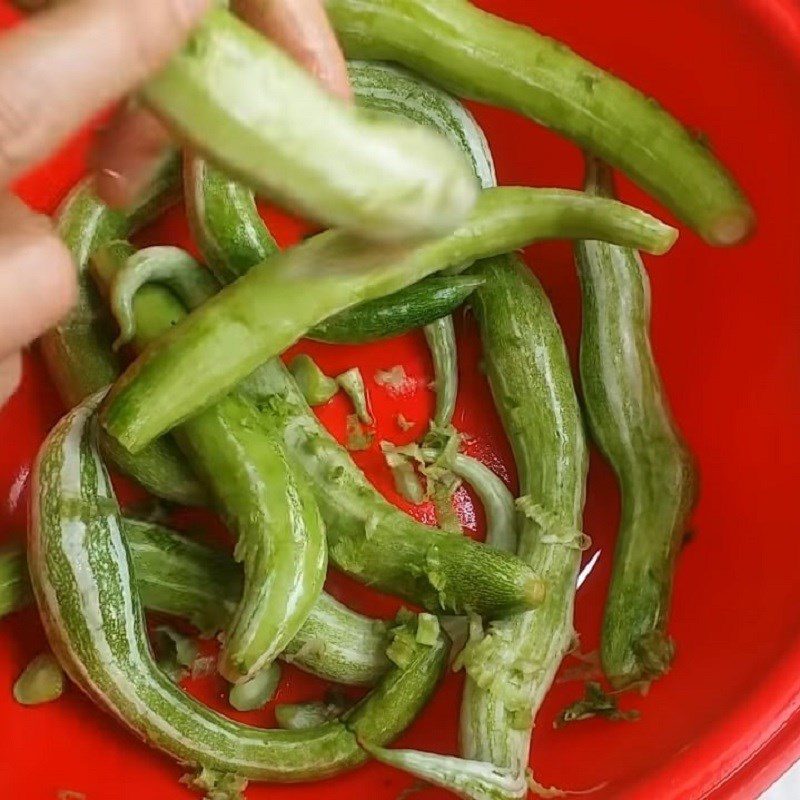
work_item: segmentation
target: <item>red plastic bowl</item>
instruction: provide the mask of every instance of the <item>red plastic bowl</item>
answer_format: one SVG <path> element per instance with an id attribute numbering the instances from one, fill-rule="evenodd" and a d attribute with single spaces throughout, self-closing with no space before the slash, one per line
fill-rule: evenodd
<path id="1" fill-rule="evenodd" d="M 759 212 L 760 230 L 751 243 L 733 250 L 711 250 L 688 232 L 668 258 L 648 260 L 653 287 L 655 348 L 675 412 L 700 462 L 703 481 L 702 498 L 680 561 L 671 630 L 679 646 L 674 669 L 643 698 L 627 698 L 643 715 L 637 723 L 584 722 L 554 732 L 551 723 L 557 712 L 581 693 L 580 683 L 559 682 L 538 717 L 531 762 L 539 782 L 572 790 L 596 789 L 595 800 L 677 800 L 754 798 L 800 754 L 800 573 L 795 493 L 800 472 L 800 381 L 798 331 L 800 264 L 800 10 L 794 0 L 609 0 L 579 3 L 483 0 L 482 5 L 561 39 L 656 97 L 688 124 L 702 130 L 742 182 Z M 35 613 L 30 609 L 0 623 L 0 797 L 46 800 L 68 789 L 94 800 L 189 797 L 177 780 L 182 770 L 133 739 L 72 687 L 59 702 L 32 709 L 16 706 L 9 693 L 14 678 L 45 642 Z M 25 526 L 28 471 L 38 445 L 61 409 L 35 357 L 29 356 L 23 388 L 0 415 L 0 532 L 12 540 Z M 332 372 L 359 363 L 369 378 L 379 368 L 402 362 L 421 387 L 404 405 L 368 381 L 382 437 L 398 441 L 418 434 L 431 409 L 430 366 L 419 335 L 356 350 L 300 344 Z M 494 150 L 501 183 L 578 186 L 582 163 L 575 147 L 506 112 L 476 108 Z M 600 555 L 579 591 L 577 622 L 584 652 L 595 648 L 618 514 L 617 488 L 607 466 L 593 456 L 585 528 L 595 542 L 586 562 Z M 475 438 L 471 447 L 513 481 L 513 466 L 478 365 L 478 347 L 471 321 L 460 322 L 463 376 L 456 423 Z M 323 785 L 250 788 L 251 798 L 395 798 L 411 778 L 374 764 Z M 549 291 L 573 352 L 579 331 L 578 293 L 569 245 L 531 247 L 527 258 Z M 83 170 L 86 135 L 20 185 L 21 194 L 36 207 L 50 212 Z M 453 676 L 401 743 L 455 753 L 459 676 Z M 397 605 L 335 578 L 329 588 L 361 610 L 389 615 Z M 279 700 L 318 696 L 324 688 L 320 682 L 287 668 Z M 178 212 L 149 233 L 150 241 L 187 241 L 185 226 Z M 381 490 L 394 498 L 381 457 L 374 450 L 358 457 Z M 208 677 L 189 687 L 205 700 L 224 710 L 223 685 Z M 322 412 L 325 422 L 339 434 L 347 408 L 340 397 Z M 466 526 L 479 532 L 483 521 L 465 492 L 459 499 Z M 299 223 L 271 216 L 285 242 L 298 235 Z M 662 212 L 637 190 L 623 186 L 625 200 Z M 395 425 L 394 415 L 399 409 L 418 426 L 405 436 Z M 272 711 L 236 716 L 262 726 L 272 724 Z"/>

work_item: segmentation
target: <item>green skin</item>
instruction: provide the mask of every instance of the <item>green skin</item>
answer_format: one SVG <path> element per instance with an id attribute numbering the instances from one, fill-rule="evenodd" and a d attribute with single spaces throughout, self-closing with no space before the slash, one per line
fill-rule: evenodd
<path id="1" fill-rule="evenodd" d="M 299 631 L 323 589 L 327 562 L 325 530 L 315 499 L 304 477 L 290 465 L 277 433 L 265 425 L 263 418 L 247 401 L 233 393 L 213 407 L 183 424 L 176 432 L 177 441 L 199 475 L 212 490 L 227 526 L 238 535 L 234 558 L 244 564 L 244 587 L 237 613 L 228 628 L 220 660 L 219 670 L 231 683 L 247 679 L 279 655 Z M 145 325 L 141 325 L 141 341 L 149 335 Z"/>
<path id="2" fill-rule="evenodd" d="M 330 401 L 338 392 L 340 388 L 336 380 L 324 374 L 311 357 L 305 354 L 300 354 L 293 359 L 289 367 L 293 377 L 308 403 L 312 406 L 322 405 Z"/>
<path id="3" fill-rule="evenodd" d="M 353 463 L 348 452 L 337 444 L 315 417 L 298 386 L 279 359 L 271 359 L 252 374 L 221 402 L 227 409 L 234 401 L 258 410 L 241 435 L 246 443 L 249 428 L 257 438 L 263 429 L 281 431 L 289 457 L 303 470 L 317 499 L 326 525 L 333 563 L 357 579 L 406 598 L 433 611 L 474 611 L 492 618 L 533 606 L 542 599 L 543 587 L 532 572 L 515 557 L 486 548 L 467 538 L 423 526 L 386 501 Z M 137 295 L 135 315 L 154 336 L 180 318 L 182 309 L 168 289 L 151 284 Z M 239 475 L 236 459 L 241 459 L 240 447 L 206 432 L 200 441 L 209 441 L 206 459 L 210 481 L 219 480 L 225 487 L 228 474 Z M 113 276 L 105 249 L 94 260 L 106 285 Z M 197 426 L 209 411 L 181 426 Z M 128 251 L 123 251 L 116 260 L 118 266 Z M 222 470 L 220 460 L 232 461 Z M 179 431 L 178 440 L 183 443 L 186 439 Z M 398 531 L 403 533 L 403 541 L 397 541 Z"/>
<path id="4" fill-rule="evenodd" d="M 230 558 L 159 526 L 131 519 L 124 519 L 125 536 L 131 550 L 136 572 L 137 586 L 143 602 L 148 609 L 184 618 L 204 632 L 215 633 L 230 618 L 241 590 L 241 571 Z M 23 547 L 8 546 L 0 552 L 0 618 L 27 606 L 33 601 Z"/>
<path id="5" fill-rule="evenodd" d="M 188 150 L 184 158 L 184 181 L 187 215 L 194 238 L 200 248 L 205 263 L 223 285 L 233 282 L 252 267 L 278 251 L 277 245 L 262 220 L 256 207 L 253 192 Z M 325 320 L 308 331 L 308 337 L 324 342 L 346 344 L 359 344 L 403 334 L 450 314 L 464 302 L 478 284 L 474 277 L 443 276 L 434 277 L 387 296 L 360 304 Z"/>
<path id="6" fill-rule="evenodd" d="M 227 554 L 200 544 L 164 527 L 125 517 L 123 527 L 134 565 L 136 583 L 143 605 L 150 610 L 186 619 L 201 631 L 211 634 L 229 625 L 242 592 L 242 570 Z M 356 614 L 323 592 L 299 632 L 289 643 L 280 658 L 332 682 L 348 685 L 374 685 L 387 670 L 389 663 L 385 653 L 388 640 L 388 627 L 386 623 Z M 0 618 L 28 605 L 33 601 L 24 551 L 21 547 L 9 546 L 0 551 Z"/>
<path id="7" fill-rule="evenodd" d="M 474 295 L 473 304 L 480 329 L 488 378 L 495 403 L 514 451 L 522 494 L 534 508 L 520 516 L 518 555 L 546 579 L 548 590 L 544 603 L 533 611 L 495 624 L 465 660 L 468 676 L 461 712 L 461 747 L 464 758 L 492 763 L 515 774 L 527 767 L 530 738 L 536 713 L 573 638 L 572 610 L 583 537 L 579 532 L 583 509 L 588 457 L 581 416 L 562 335 L 544 291 L 525 265 L 515 256 L 503 256 L 475 266 L 487 281 Z"/>
<path id="8" fill-rule="evenodd" d="M 436 612 L 472 610 L 492 618 L 531 607 L 542 600 L 543 587 L 532 571 L 514 557 L 482 546 L 472 540 L 421 525 L 386 501 L 353 463 L 349 454 L 321 426 L 280 360 L 274 359 L 266 363 L 221 402 L 226 407 L 232 404 L 255 405 L 259 411 L 243 429 L 235 447 L 227 439 L 227 426 L 217 436 L 202 429 L 211 411 L 189 420 L 177 433 L 178 441 L 186 447 L 188 429 L 194 430 L 194 442 L 202 442 L 207 454 L 197 452 L 198 444 L 190 446 L 193 464 L 197 463 L 217 492 L 225 491 L 231 475 L 238 475 L 244 445 L 256 448 L 263 429 L 281 431 L 289 457 L 305 472 L 325 520 L 332 562 L 358 580 L 399 595 Z M 150 284 L 136 296 L 137 341 L 142 344 L 170 327 L 184 312 L 168 289 Z M 120 247 L 115 258 L 111 247 L 98 252 L 94 262 L 106 284 L 130 251 Z M 247 436 L 256 438 L 249 445 Z"/>
<path id="9" fill-rule="evenodd" d="M 511 187 L 484 190 L 469 221 L 450 236 L 412 248 L 375 245 L 341 231 L 327 231 L 261 263 L 195 311 L 146 350 L 127 370 L 106 400 L 102 420 L 107 432 L 134 453 L 158 436 L 212 404 L 265 361 L 283 352 L 313 327 L 339 311 L 411 285 L 431 273 L 516 249 L 541 239 L 586 238 L 606 240 L 656 253 L 666 252 L 675 241 L 676 231 L 644 213 L 613 201 L 573 191 Z"/>
<path id="10" fill-rule="evenodd" d="M 676 558 L 697 493 L 697 473 L 693 459 L 672 418 L 650 344 L 650 285 L 638 252 L 594 241 L 576 242 L 576 256 L 583 296 L 583 325 L 580 355 L 580 371 L 586 413 L 593 438 L 617 474 L 622 494 L 622 511 L 610 589 L 606 602 L 601 649 L 603 670 L 616 689 L 648 683 L 668 670 L 675 647 L 666 633 Z M 594 161 L 589 162 L 586 191 L 604 196 L 613 196 L 613 183 L 609 169 Z"/>
<path id="11" fill-rule="evenodd" d="M 353 109 L 325 91 L 318 81 L 273 43 L 223 9 L 215 9 L 206 14 L 182 51 L 140 90 L 142 99 L 178 136 L 233 176 L 259 192 L 308 217 L 380 241 L 418 240 L 447 233 L 464 219 L 476 199 L 476 185 L 462 157 L 451 145 L 429 131 L 393 120 L 378 119 Z"/>
<path id="12" fill-rule="evenodd" d="M 38 654 L 30 661 L 13 685 L 12 694 L 16 702 L 22 705 L 31 706 L 51 702 L 59 698 L 63 692 L 64 686 L 64 673 L 54 656 L 48 652 Z"/>
<path id="13" fill-rule="evenodd" d="M 452 455 L 435 449 L 424 449 L 421 454 L 426 461 L 434 462 L 438 458 L 442 459 L 447 468 L 469 485 L 477 495 L 483 507 L 486 518 L 486 526 L 485 543 L 494 548 L 508 552 L 515 552 L 517 548 L 516 510 L 513 496 L 501 478 L 479 460 L 458 452 Z"/>
<path id="14" fill-rule="evenodd" d="M 416 522 L 384 500 L 338 444 L 319 423 L 293 380 L 278 359 L 261 367 L 244 385 L 265 414 L 283 431 L 289 455 L 302 466 L 311 483 L 326 523 L 331 559 L 336 566 L 361 581 L 405 597 L 434 611 L 469 608 L 492 617 L 532 605 L 541 589 L 534 576 L 513 559 L 487 551 L 466 538 L 448 536 Z M 246 270 L 255 265 L 263 252 L 248 231 L 264 228 L 250 197 L 243 189 L 238 192 L 237 208 L 250 207 L 248 220 L 240 227 L 230 227 L 220 207 L 208 201 L 210 197 L 228 197 L 235 186 L 218 171 L 207 171 L 199 158 L 189 158 L 185 165 L 187 209 L 200 246 L 220 277 L 230 274 L 232 259 L 223 257 L 225 248 L 236 254 L 237 270 Z M 362 79 L 381 77 L 382 72 L 361 70 Z M 419 89 L 419 83 L 411 80 L 408 91 Z M 226 189 L 220 193 L 213 187 L 222 181 Z M 397 531 L 404 531 L 403 541 L 398 540 Z M 245 255 L 248 251 L 252 260 L 248 266 Z M 331 481 L 332 471 L 340 476 Z"/>
<path id="15" fill-rule="evenodd" d="M 348 57 L 398 62 L 457 95 L 514 110 L 553 130 L 614 165 L 658 199 L 712 245 L 737 244 L 753 230 L 755 215 L 732 176 L 697 138 L 655 102 L 621 80 L 587 62 L 563 44 L 476 8 L 465 0 L 325 0 L 328 13 Z"/>
<path id="16" fill-rule="evenodd" d="M 88 181 L 82 182 L 71 192 L 57 213 L 57 228 L 73 257 L 79 274 L 77 304 L 64 319 L 40 338 L 40 349 L 49 374 L 66 406 L 72 407 L 91 394 L 116 380 L 123 368 L 112 347 L 113 333 L 109 316 L 86 272 L 89 257 L 96 248 L 106 242 L 127 235 L 150 219 L 175 199 L 177 178 L 176 161 L 173 156 L 157 175 L 139 206 L 127 216 L 108 208 L 96 198 Z M 105 452 L 122 471 L 159 498 L 186 505 L 205 505 L 206 495 L 172 441 L 165 439 L 154 443 L 135 456 L 109 439 L 104 442 Z"/>
<path id="17" fill-rule="evenodd" d="M 353 367 L 336 376 L 336 383 L 348 397 L 359 420 L 366 425 L 372 425 L 374 421 L 369 410 L 369 403 L 362 374 L 358 367 Z"/>
<path id="18" fill-rule="evenodd" d="M 24 552 L 21 547 L 6 544 L 0 551 L 0 618 L 20 608 L 27 606 L 33 600 L 28 579 Z"/>
<path id="19" fill-rule="evenodd" d="M 469 112 L 454 98 L 413 75 L 390 65 L 364 62 L 350 62 L 348 70 L 349 78 L 358 103 L 371 111 L 386 115 L 407 119 L 437 131 L 449 140 L 465 155 L 480 186 L 485 189 L 497 185 L 493 162 L 485 136 Z M 458 371 L 456 335 L 452 318 L 447 314 L 426 325 L 424 331 L 433 364 L 436 404 L 433 422 L 444 428 L 452 422 L 458 389 Z"/>
<path id="20" fill-rule="evenodd" d="M 317 419 L 284 366 L 277 358 L 265 364 L 240 387 L 265 414 L 271 415 L 282 432 L 289 456 L 302 467 L 312 485 L 326 525 L 331 562 L 359 581 L 408 599 L 435 613 L 462 613 L 468 609 L 491 619 L 538 604 L 542 599 L 545 589 L 533 572 L 514 556 L 484 546 L 468 538 L 420 524 L 385 500 L 353 463 L 349 453 L 337 443 Z"/>
<path id="21" fill-rule="evenodd" d="M 227 526 L 237 534 L 236 559 L 244 564 L 244 585 L 240 604 L 228 630 L 220 657 L 219 670 L 231 683 L 245 680 L 274 659 L 296 635 L 322 590 L 327 560 L 324 527 L 307 481 L 288 463 L 278 434 L 246 399 L 234 392 L 221 399 L 216 405 L 182 424 L 175 432 L 176 440 L 199 476 L 211 490 Z M 184 306 L 168 291 L 152 283 L 139 291 L 132 305 L 136 323 L 134 345 L 140 350 L 185 316 Z M 117 276 L 127 281 L 122 269 L 135 252 L 127 243 L 116 242 L 99 249 L 93 257 L 92 269 L 103 290 L 110 291 Z"/>
<path id="22" fill-rule="evenodd" d="M 466 158 L 482 189 L 497 185 L 494 167 L 488 144 L 481 130 L 470 113 L 451 95 L 433 86 L 420 76 L 393 65 L 368 61 L 351 61 L 347 65 L 349 79 L 357 104 L 373 113 L 389 117 L 404 118 L 437 131 L 449 140 Z"/>
<path id="23" fill-rule="evenodd" d="M 187 217 L 194 240 L 198 245 L 206 265 L 222 285 L 231 283 L 247 272 L 251 266 L 278 252 L 277 244 L 258 213 L 253 191 L 212 165 L 189 149 L 184 152 L 183 180 Z"/>
<path id="24" fill-rule="evenodd" d="M 439 319 L 424 328 L 424 333 L 433 362 L 434 382 L 436 401 L 433 423 L 440 428 L 447 427 L 451 423 L 455 410 L 458 388 L 458 368 L 456 335 L 452 317 L 448 316 Z"/>
<path id="25" fill-rule="evenodd" d="M 33 523 L 30 531 L 28 555 L 32 586 L 52 649 L 68 673 L 88 695 L 141 738 L 186 765 L 255 780 L 290 782 L 323 779 L 364 762 L 368 755 L 358 746 L 361 739 L 382 744 L 396 737 L 422 709 L 445 670 L 448 648 L 442 636 L 432 647 L 416 643 L 414 621 L 399 626 L 393 637 L 403 637 L 407 659 L 403 667 L 391 667 L 376 688 L 343 719 L 303 731 L 265 730 L 240 724 L 216 713 L 191 698 L 156 667 L 149 645 L 143 612 L 133 581 L 133 566 L 110 482 L 98 454 L 91 416 L 97 398 L 92 398 L 62 420 L 52 431 L 41 450 L 33 480 Z"/>
<path id="26" fill-rule="evenodd" d="M 258 672 L 247 682 L 232 686 L 229 692 L 229 704 L 238 711 L 250 711 L 262 709 L 272 700 L 279 685 L 281 677 L 281 669 L 278 663 L 273 662 L 262 670 Z"/>
<path id="27" fill-rule="evenodd" d="M 548 594 L 541 608 L 494 624 L 481 641 L 469 643 L 462 655 L 467 671 L 461 714 L 461 758 L 411 750 L 390 750 L 366 745 L 372 757 L 470 800 L 522 800 L 529 795 L 527 769 L 531 732 L 536 713 L 573 638 L 572 613 L 582 536 L 577 530 L 582 514 L 588 460 L 580 413 L 561 333 L 543 289 L 515 255 L 485 261 L 474 268 L 487 279 L 473 301 L 481 330 L 488 375 L 493 395 L 514 451 L 526 500 L 520 516 L 518 553 L 548 577 Z M 501 538 L 506 545 L 514 538 L 513 532 Z M 486 476 L 475 475 L 483 488 Z"/>
<path id="28" fill-rule="evenodd" d="M 156 282 L 164 284 L 173 290 L 189 308 L 197 307 L 218 291 L 219 285 L 210 273 L 181 248 L 167 246 L 147 247 L 133 255 L 123 276 L 114 283 L 110 298 L 111 309 L 120 327 L 120 334 L 114 344 L 115 349 L 131 341 L 135 333 L 135 324 L 132 299 L 141 286 L 147 283 Z"/>
<path id="29" fill-rule="evenodd" d="M 147 609 L 186 619 L 204 633 L 215 634 L 229 623 L 235 611 L 242 589 L 242 570 L 229 555 L 219 550 L 202 545 L 165 527 L 124 517 L 123 528 L 133 561 L 136 585 L 143 604 Z"/>
<path id="30" fill-rule="evenodd" d="M 375 341 L 403 334 L 436 321 L 447 316 L 460 307 L 480 284 L 480 280 L 472 276 L 433 276 L 397 292 L 373 301 L 367 301 L 329 318 L 312 328 L 306 335 L 310 338 L 324 342 L 344 344 L 358 344 Z"/>
<path id="31" fill-rule="evenodd" d="M 209 266 L 222 283 L 230 283 L 277 249 L 274 240 L 259 216 L 252 191 L 238 184 L 190 152 L 185 158 L 184 177 L 188 216 L 193 233 Z M 496 184 L 494 169 L 486 140 L 473 118 L 455 99 L 405 71 L 383 64 L 351 62 L 347 68 L 357 105 L 381 116 L 403 118 L 433 129 L 442 134 L 464 154 L 483 189 Z M 335 316 L 333 329 L 329 319 L 307 333 L 311 337 L 331 341 L 327 336 L 332 332 L 336 341 L 356 342 L 393 335 L 426 324 L 426 334 L 433 361 L 437 395 L 436 423 L 442 426 L 449 424 L 454 410 L 458 381 L 455 331 L 451 320 L 445 319 L 453 309 L 437 311 L 432 299 L 425 298 L 419 290 L 409 287 L 407 297 L 403 292 L 349 309 Z M 436 309 L 437 317 L 427 316 Z"/>
<path id="32" fill-rule="evenodd" d="M 496 767 L 491 763 L 435 754 L 416 750 L 387 749 L 365 744 L 365 748 L 371 756 L 382 763 L 410 773 L 425 782 L 445 789 L 467 800 L 524 800 L 531 793 L 526 774 Z"/>

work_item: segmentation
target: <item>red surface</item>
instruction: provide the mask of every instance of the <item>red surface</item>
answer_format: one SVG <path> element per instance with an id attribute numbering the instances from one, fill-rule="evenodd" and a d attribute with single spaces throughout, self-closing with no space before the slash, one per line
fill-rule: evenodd
<path id="1" fill-rule="evenodd" d="M 703 481 L 702 499 L 693 522 L 694 538 L 681 555 L 671 630 L 679 647 L 674 669 L 644 697 L 624 700 L 643 714 L 635 725 L 592 721 L 553 731 L 553 716 L 582 691 L 577 682 L 556 685 L 540 714 L 531 758 L 539 782 L 579 790 L 597 787 L 596 800 L 743 800 L 756 797 L 800 752 L 800 583 L 795 491 L 800 471 L 798 304 L 800 296 L 800 207 L 796 188 L 800 180 L 800 11 L 793 0 L 611 0 L 578 3 L 483 0 L 483 5 L 560 38 L 657 97 L 689 125 L 702 129 L 752 197 L 761 223 L 756 239 L 732 251 L 713 251 L 688 232 L 668 258 L 648 261 L 653 287 L 653 342 L 676 414 L 700 462 Z M 63 790 L 82 792 L 88 800 L 189 797 L 177 781 L 181 769 L 136 742 L 72 688 L 56 704 L 25 710 L 12 702 L 9 689 L 20 670 L 45 644 L 35 613 L 28 610 L 0 624 L 0 796 L 44 800 Z M 430 366 L 420 337 L 413 336 L 357 350 L 305 345 L 330 372 L 357 363 L 365 370 L 381 437 L 399 441 L 419 433 L 431 409 Z M 8 540 L 25 526 L 28 469 L 39 443 L 60 412 L 49 384 L 31 355 L 22 389 L 0 416 L 0 532 Z M 578 186 L 581 160 L 574 147 L 511 114 L 478 108 L 504 183 Z M 617 490 L 609 470 L 594 456 L 585 525 L 600 559 L 578 593 L 577 622 L 585 652 L 595 648 L 618 511 Z M 460 324 L 463 380 L 456 423 L 475 439 L 471 447 L 507 476 L 513 467 L 483 379 L 478 372 L 479 349 L 471 322 Z M 373 765 L 320 786 L 252 787 L 250 798 L 351 798 L 354 794 L 388 800 L 411 783 L 410 778 Z M 531 247 L 527 259 L 548 288 L 572 350 L 580 330 L 577 288 L 568 245 Z M 455 753 L 459 678 L 454 675 L 402 741 L 406 745 Z M 21 193 L 35 206 L 49 212 L 83 170 L 84 140 L 21 183 Z M 402 362 L 419 387 L 409 398 L 391 399 L 371 379 L 375 369 Z M 397 606 L 336 578 L 330 589 L 362 610 L 388 615 Z M 321 683 L 288 668 L 280 698 L 318 696 Z M 392 493 L 379 455 L 373 450 L 357 457 L 384 492 Z M 190 689 L 225 710 L 221 684 L 206 678 Z M 322 412 L 325 422 L 339 433 L 347 408 L 339 397 Z M 176 215 L 151 234 L 152 241 L 179 241 L 180 218 Z M 467 527 L 480 529 L 480 515 L 466 495 L 459 498 Z M 399 410 L 419 424 L 409 435 L 400 433 L 393 416 Z M 624 186 L 625 200 L 661 211 L 635 189 Z M 256 724 L 271 724 L 270 711 L 239 716 Z M 297 223 L 279 223 L 284 242 L 297 235 Z"/>

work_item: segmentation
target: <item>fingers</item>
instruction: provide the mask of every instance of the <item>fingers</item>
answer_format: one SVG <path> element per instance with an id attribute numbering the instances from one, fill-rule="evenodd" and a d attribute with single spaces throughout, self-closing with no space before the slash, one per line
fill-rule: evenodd
<path id="1" fill-rule="evenodd" d="M 69 251 L 56 234 L 47 218 L 32 212 L 18 199 L 4 192 L 0 197 L 0 358 L 3 362 L 58 321 L 74 303 L 76 298 L 76 282 L 75 271 Z"/>
<path id="2" fill-rule="evenodd" d="M 233 0 L 232 7 L 247 22 L 270 37 L 310 71 L 333 93 L 349 101 L 353 96 L 348 81 L 345 61 L 332 28 L 328 21 L 321 0 Z"/>
<path id="3" fill-rule="evenodd" d="M 14 393 L 19 386 L 21 380 L 22 368 L 22 364 L 21 353 L 17 352 L 0 361 L 0 409 Z"/>
<path id="4" fill-rule="evenodd" d="M 128 106 L 121 108 L 108 127 L 97 138 L 92 159 L 92 167 L 95 173 L 95 189 L 99 197 L 111 207 L 120 208 L 129 207 L 149 184 L 172 150 L 169 133 L 153 115 L 144 108 Z"/>
<path id="5" fill-rule="evenodd" d="M 210 0 L 73 0 L 35 16 L 0 38 L 0 185 L 4 185 L 45 156 L 92 115 L 134 87 L 163 65 L 171 53 L 182 44 L 191 29 L 209 4 Z"/>
<path id="6" fill-rule="evenodd" d="M 55 233 L 48 219 L 32 212 L 18 199 L 3 192 L 0 196 L 0 409 L 15 392 L 21 380 L 22 364 L 20 349 L 58 321 L 74 303 L 76 294 L 75 271 L 69 252 Z"/>

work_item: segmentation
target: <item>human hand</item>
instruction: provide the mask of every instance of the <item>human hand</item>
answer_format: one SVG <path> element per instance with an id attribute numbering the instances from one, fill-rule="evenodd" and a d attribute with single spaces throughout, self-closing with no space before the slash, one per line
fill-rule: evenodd
<path id="1" fill-rule="evenodd" d="M 21 367 L 20 350 L 55 322 L 70 308 L 75 298 L 75 271 L 69 254 L 46 217 L 34 213 L 7 190 L 10 182 L 58 147 L 64 139 L 105 106 L 125 94 L 164 64 L 172 52 L 180 46 L 210 0 L 74 0 L 47 10 L 2 35 L 0 39 L 0 405 L 9 397 L 19 382 Z"/>
<path id="2" fill-rule="evenodd" d="M 0 37 L 0 184 L 2 188 L 53 150 L 89 117 L 131 90 L 166 62 L 210 4 L 210 0 L 76 0 L 44 12 Z M 0 406 L 15 391 L 21 375 L 20 349 L 60 319 L 75 301 L 75 274 L 71 258 L 46 217 L 34 213 L 6 190 L 0 190 Z M 339 96 L 350 98 L 344 61 L 319 0 L 235 0 L 235 9 L 245 20 L 275 40 Z M 160 164 L 170 139 L 160 123 L 145 110 L 127 108 L 118 114 L 99 140 L 93 159 L 97 192 L 110 205 L 123 207 L 132 202 Z M 51 5 L 47 0 L 36 0 L 36 4 Z"/>

